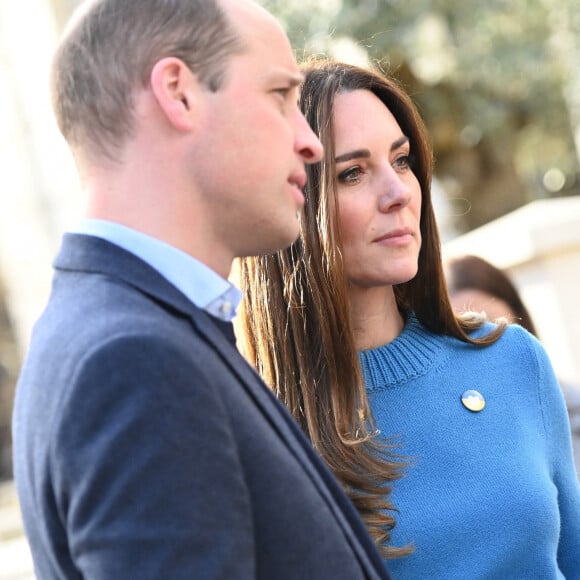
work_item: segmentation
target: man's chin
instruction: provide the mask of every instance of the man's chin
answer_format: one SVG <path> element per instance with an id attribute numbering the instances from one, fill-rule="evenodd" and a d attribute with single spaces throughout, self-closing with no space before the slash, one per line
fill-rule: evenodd
<path id="1" fill-rule="evenodd" d="M 254 253 L 248 255 L 269 255 L 274 254 L 289 247 L 297 240 L 299 232 L 298 226 L 293 232 L 289 232 L 286 236 L 282 235 L 276 240 L 272 240 L 268 246 L 263 246 Z"/>

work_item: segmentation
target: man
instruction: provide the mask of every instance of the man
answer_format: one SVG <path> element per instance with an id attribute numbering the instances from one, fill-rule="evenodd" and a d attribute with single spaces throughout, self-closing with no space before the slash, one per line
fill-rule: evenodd
<path id="1" fill-rule="evenodd" d="M 286 37 L 272 16 L 250 0 L 97 0 L 86 4 L 75 16 L 57 52 L 53 67 L 53 99 L 58 123 L 73 152 L 88 199 L 87 218 L 74 233 L 66 234 L 56 262 L 52 296 L 36 328 L 18 385 L 14 419 L 15 477 L 38 578 L 145 579 L 349 579 L 387 577 L 382 563 L 351 504 L 287 414 L 235 349 L 230 321 L 240 296 L 226 281 L 234 257 L 273 251 L 291 243 L 298 234 L 297 213 L 303 203 L 304 164 L 319 161 L 322 148 L 297 108 L 297 87 L 301 78 Z"/>

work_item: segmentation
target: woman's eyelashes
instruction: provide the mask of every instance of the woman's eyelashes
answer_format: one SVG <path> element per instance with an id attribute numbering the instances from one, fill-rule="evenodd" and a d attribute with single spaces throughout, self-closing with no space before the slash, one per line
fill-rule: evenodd
<path id="1" fill-rule="evenodd" d="M 359 183 L 362 177 L 367 171 L 360 165 L 354 165 L 338 173 L 338 182 L 342 184 L 354 184 Z M 402 153 L 397 156 L 391 164 L 394 170 L 399 173 L 403 173 L 413 170 L 414 162 L 413 156 L 409 153 Z"/>
<path id="2" fill-rule="evenodd" d="M 406 153 L 398 156 L 392 166 L 397 170 L 401 171 L 405 171 L 413 168 L 413 163 L 414 161 L 412 155 Z"/>
<path id="3" fill-rule="evenodd" d="M 353 166 L 339 173 L 338 178 L 339 183 L 350 184 L 354 183 L 358 183 L 363 172 L 362 168 L 359 166 Z"/>

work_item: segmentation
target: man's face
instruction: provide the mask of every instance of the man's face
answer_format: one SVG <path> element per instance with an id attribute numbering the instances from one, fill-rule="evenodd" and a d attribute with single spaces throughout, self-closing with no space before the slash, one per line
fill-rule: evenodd
<path id="1" fill-rule="evenodd" d="M 301 191 L 305 183 L 305 164 L 320 161 L 322 148 L 297 106 L 297 87 L 301 77 L 286 36 L 275 20 L 258 6 L 244 0 L 224 0 L 223 6 L 246 46 L 242 53 L 231 57 L 227 65 L 224 85 L 215 93 L 207 93 L 205 113 L 196 154 L 202 158 L 192 159 L 194 174 L 207 205 L 208 218 L 214 220 L 214 231 L 218 232 L 216 241 L 223 244 L 235 256 L 253 255 L 272 252 L 287 246 L 297 238 L 299 228 L 297 214 L 305 201 Z"/>

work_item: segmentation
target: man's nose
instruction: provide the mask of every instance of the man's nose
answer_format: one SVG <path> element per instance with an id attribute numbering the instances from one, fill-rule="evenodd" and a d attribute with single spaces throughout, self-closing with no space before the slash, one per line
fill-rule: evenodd
<path id="1" fill-rule="evenodd" d="M 310 164 L 318 162 L 322 159 L 323 147 L 320 141 L 311 128 L 302 113 L 300 111 L 298 114 L 296 138 L 296 149 L 305 162 Z"/>

